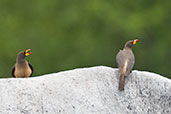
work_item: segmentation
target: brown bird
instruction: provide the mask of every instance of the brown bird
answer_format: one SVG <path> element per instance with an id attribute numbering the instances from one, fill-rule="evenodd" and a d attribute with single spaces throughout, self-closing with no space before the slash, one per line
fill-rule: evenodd
<path id="1" fill-rule="evenodd" d="M 33 72 L 33 68 L 31 64 L 26 61 L 25 57 L 29 56 L 29 55 L 33 53 L 28 51 L 32 50 L 30 49 L 25 50 L 27 51 L 19 52 L 16 60 L 16 64 L 13 66 L 12 71 L 12 76 L 18 78 L 20 78 L 31 77 Z"/>
<path id="2" fill-rule="evenodd" d="M 132 46 L 136 44 L 138 41 L 138 39 L 134 40 L 131 40 L 127 42 L 126 43 L 124 47 L 124 49 L 119 51 L 116 57 L 116 61 L 118 66 L 120 75 L 119 84 L 119 89 L 120 91 L 124 90 L 125 78 L 126 77 L 132 72 L 132 68 L 133 68 L 135 62 L 135 58 L 133 53 L 132 50 Z"/>

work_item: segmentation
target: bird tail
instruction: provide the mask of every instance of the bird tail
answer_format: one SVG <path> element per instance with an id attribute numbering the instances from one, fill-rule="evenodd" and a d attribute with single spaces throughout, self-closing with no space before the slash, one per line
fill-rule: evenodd
<path id="1" fill-rule="evenodd" d="M 119 84 L 119 90 L 122 91 L 124 90 L 125 80 L 125 76 L 124 75 L 120 75 Z"/>

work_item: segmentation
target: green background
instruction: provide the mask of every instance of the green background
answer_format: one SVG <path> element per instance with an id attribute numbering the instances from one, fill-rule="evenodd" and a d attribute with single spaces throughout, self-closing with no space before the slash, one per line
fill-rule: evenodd
<path id="1" fill-rule="evenodd" d="M 15 64 L 17 53 L 31 47 L 33 54 L 26 59 L 34 65 L 34 76 L 55 72 L 62 71 L 70 69 L 103 65 L 112 67 L 116 67 L 115 57 L 118 51 L 123 48 L 126 41 L 138 38 L 139 42 L 132 48 L 136 57 L 136 61 L 134 69 L 154 72 L 162 75 L 171 78 L 171 61 L 170 63 L 171 55 L 170 49 L 171 39 L 171 9 L 170 0 L 95 0 L 23 0 L 0 0 L 0 47 L 1 51 L 0 56 L 0 77 L 11 77 L 11 67 Z"/>

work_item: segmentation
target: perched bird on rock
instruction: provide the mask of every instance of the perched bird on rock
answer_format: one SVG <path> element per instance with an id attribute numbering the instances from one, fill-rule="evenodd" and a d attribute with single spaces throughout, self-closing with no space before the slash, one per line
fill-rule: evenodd
<path id="1" fill-rule="evenodd" d="M 24 78 L 31 77 L 33 72 L 33 68 L 31 64 L 26 61 L 25 57 L 29 56 L 29 55 L 33 53 L 29 51 L 32 49 L 27 49 L 26 51 L 20 52 L 19 52 L 16 60 L 16 64 L 13 66 L 12 71 L 12 76 L 18 78 Z"/>
<path id="2" fill-rule="evenodd" d="M 138 41 L 138 39 L 134 40 L 131 40 L 127 42 L 126 43 L 124 47 L 124 49 L 119 51 L 116 57 L 116 61 L 118 66 L 120 75 L 119 84 L 119 89 L 120 91 L 124 90 L 125 78 L 126 77 L 132 72 L 132 68 L 133 68 L 135 62 L 135 58 L 133 53 L 132 50 L 132 46 L 136 44 Z"/>

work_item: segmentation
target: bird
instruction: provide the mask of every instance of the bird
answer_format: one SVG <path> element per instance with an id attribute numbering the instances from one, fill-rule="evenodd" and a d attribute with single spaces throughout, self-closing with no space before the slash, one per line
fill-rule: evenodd
<path id="1" fill-rule="evenodd" d="M 33 53 L 29 51 L 32 49 L 28 49 L 24 51 L 18 53 L 16 60 L 16 64 L 13 66 L 12 71 L 12 76 L 16 78 L 27 78 L 32 76 L 33 72 L 33 66 L 28 62 L 27 61 L 25 58 L 31 54 Z"/>
<path id="2" fill-rule="evenodd" d="M 135 61 L 135 57 L 133 52 L 132 51 L 133 44 L 134 46 L 138 41 L 138 39 L 136 39 L 134 40 L 127 41 L 123 49 L 124 50 L 120 50 L 117 55 L 116 58 L 116 62 L 119 69 L 120 78 L 119 81 L 119 90 L 122 91 L 124 90 L 125 80 L 125 79 L 132 71 Z"/>

